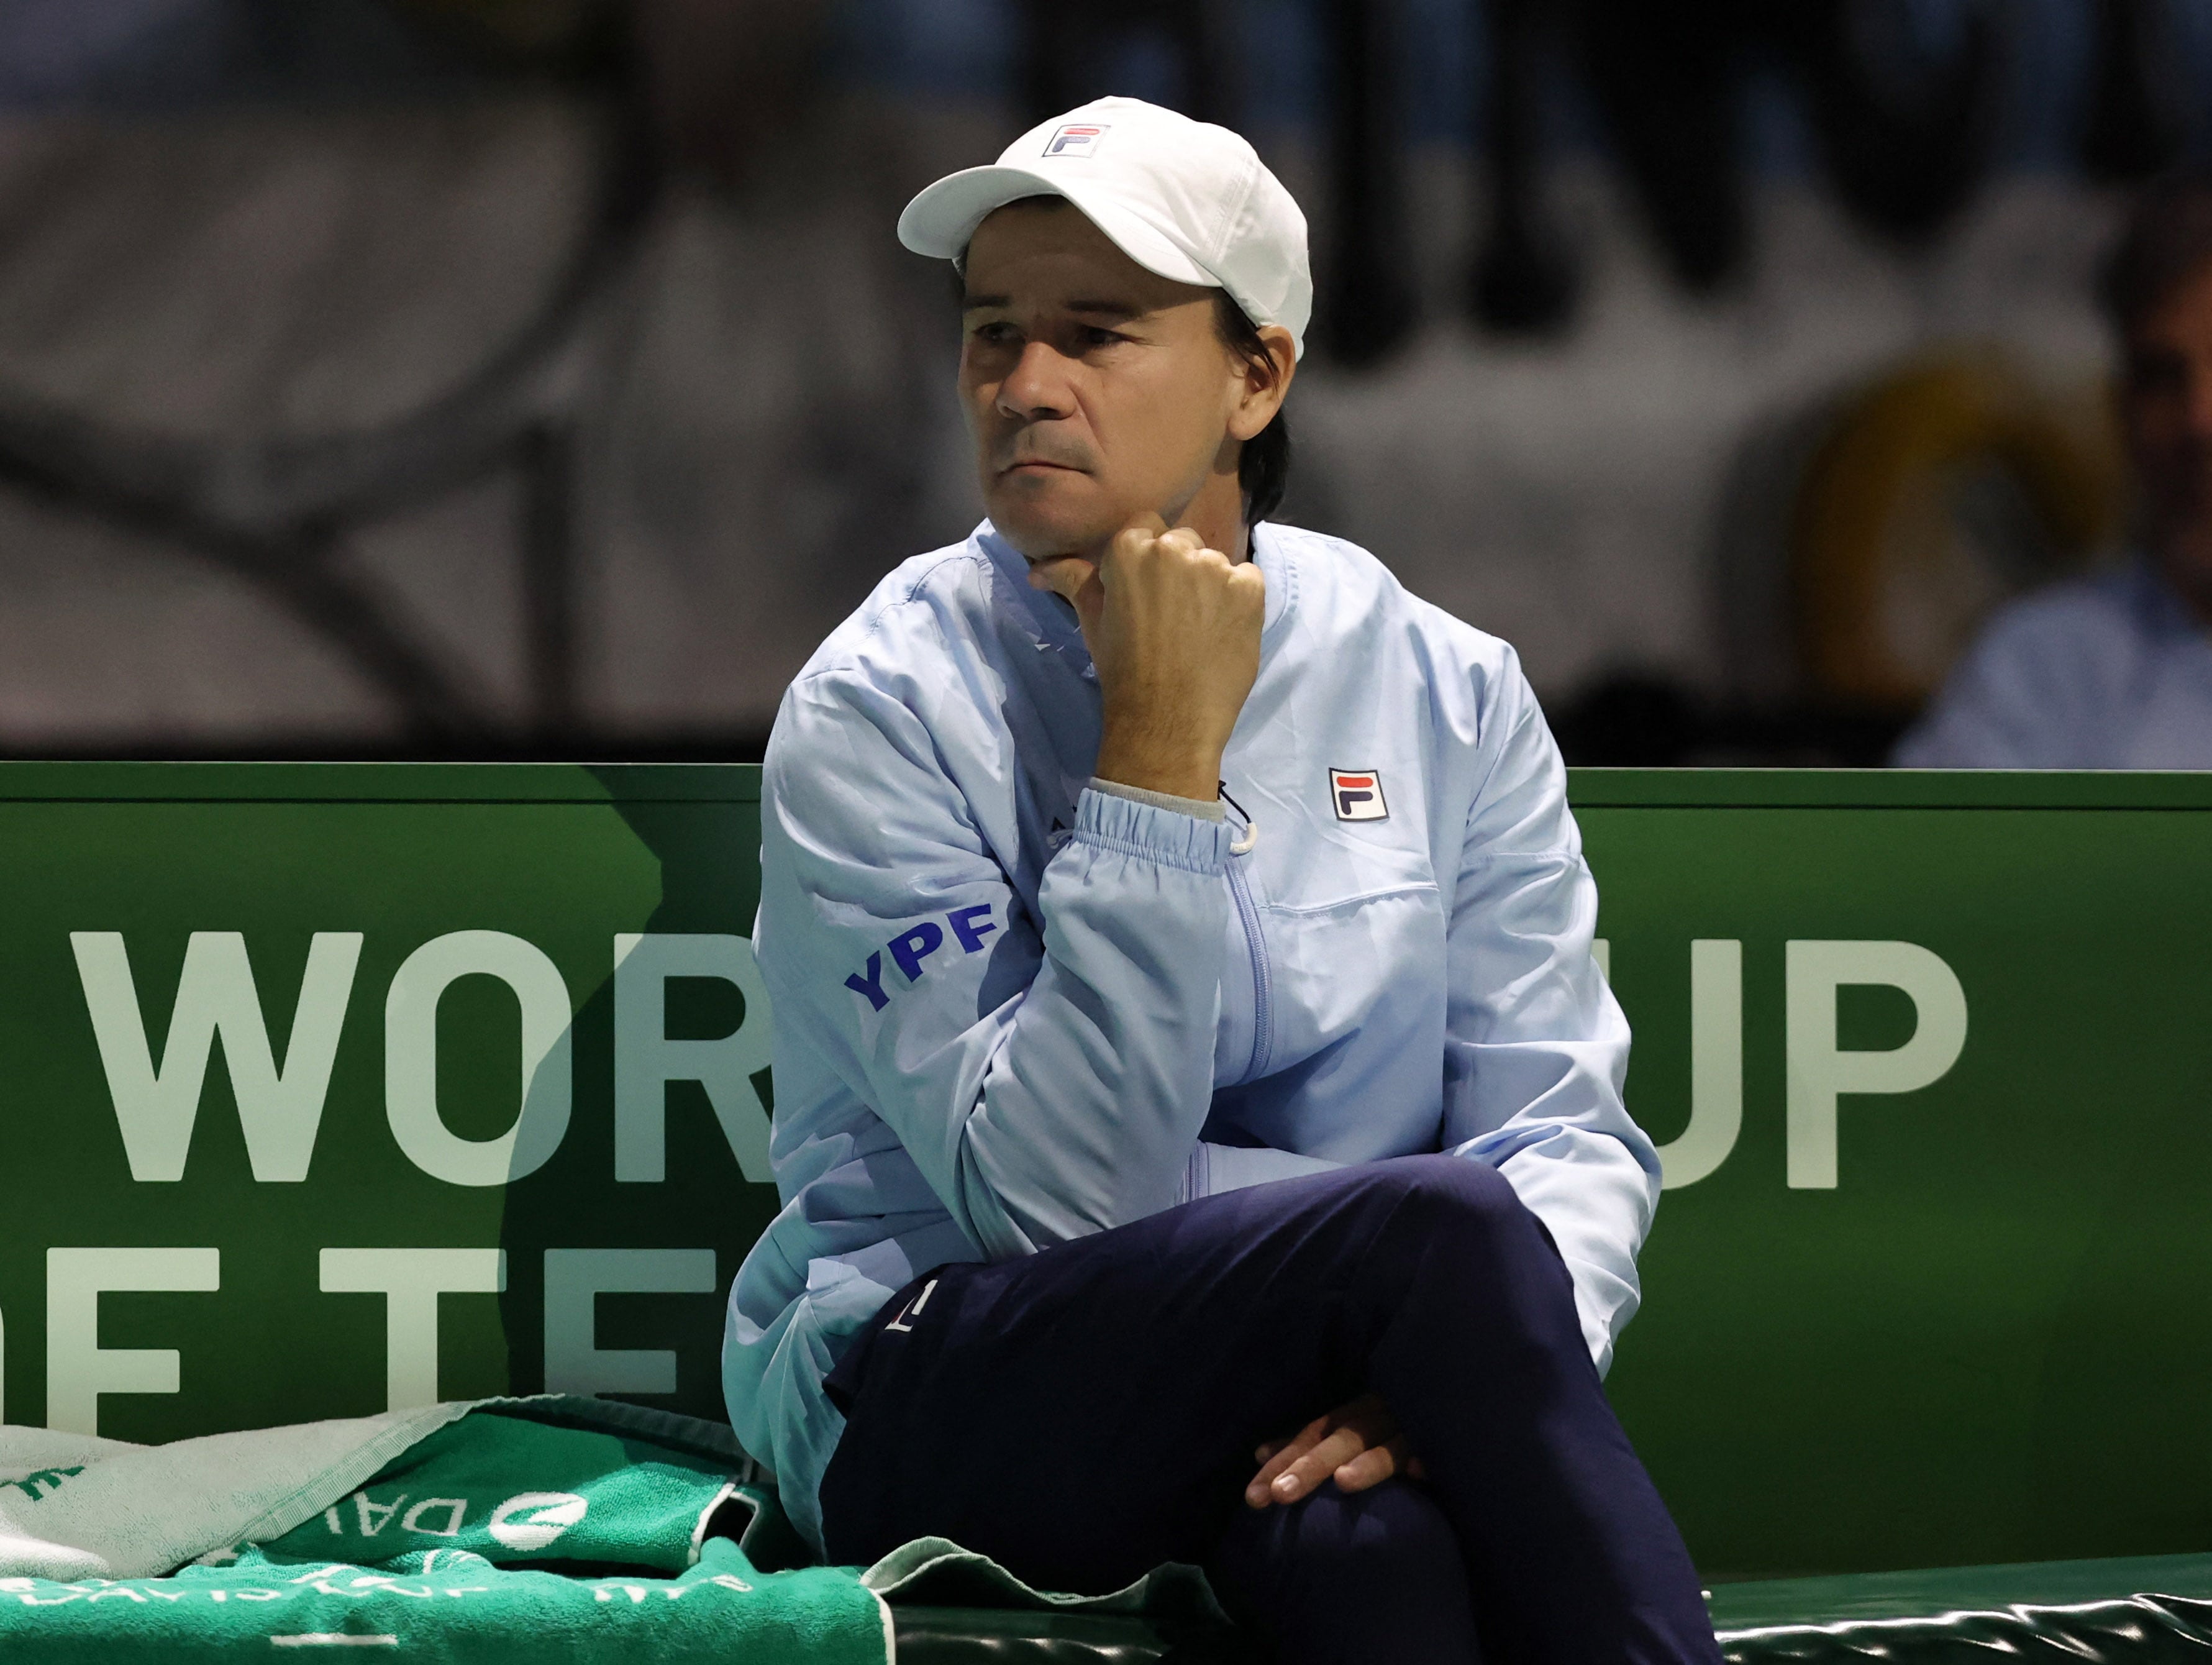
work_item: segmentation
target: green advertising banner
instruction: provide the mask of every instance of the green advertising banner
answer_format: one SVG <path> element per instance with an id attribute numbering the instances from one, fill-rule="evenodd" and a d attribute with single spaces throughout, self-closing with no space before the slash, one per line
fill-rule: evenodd
<path id="1" fill-rule="evenodd" d="M 775 1206 L 768 1166 L 768 1030 L 748 939 L 757 893 L 757 769 L 14 764 L 0 767 L 0 1036 L 12 1180 L 0 1255 L 5 1419 L 144 1441 L 512 1391 L 606 1392 L 718 1417 L 721 1292 Z"/>
<path id="2" fill-rule="evenodd" d="M 2212 776 L 1582 771 L 1571 788 L 1600 889 L 1612 980 L 1636 1030 L 1628 1102 L 1664 1151 L 1669 1182 L 1642 1263 L 1646 1305 L 1625 1334 L 1608 1388 L 1710 1578 L 2212 1549 Z"/>
<path id="3" fill-rule="evenodd" d="M 757 770 L 736 767 L 0 764 L 0 1043 L 11 1184 L 0 1240 L 0 1417 L 141 1441 L 541 1388 L 607 1395 L 716 1416 L 723 1290 L 770 1213 L 767 1016 L 747 939 L 757 896 Z M 1621 1345 L 1610 1389 L 1710 1578 L 2212 1548 L 2211 1339 L 2194 1304 L 2212 1271 L 2205 945 L 2212 934 L 2212 778 L 1578 771 L 1571 787 L 1601 890 L 1604 955 L 1637 1033 L 1630 1104 L 1664 1147 L 1669 1183 L 1644 1261 L 1646 1303 Z"/>

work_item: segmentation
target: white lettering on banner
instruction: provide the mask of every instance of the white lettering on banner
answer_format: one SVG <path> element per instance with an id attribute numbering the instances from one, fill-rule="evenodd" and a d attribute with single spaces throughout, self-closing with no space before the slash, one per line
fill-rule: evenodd
<path id="1" fill-rule="evenodd" d="M 1898 1095 L 1926 1087 L 1944 1077 L 1961 1055 L 1967 1033 L 1967 1004 L 1959 978 L 1943 959 L 1923 946 L 1901 941 L 1791 940 L 1785 945 L 1787 1117 L 1787 1185 L 1791 1188 L 1834 1189 L 1838 1183 L 1838 1098 L 1841 1093 Z M 1837 1042 L 1837 994 L 1843 985 L 1881 985 L 1903 990 L 1917 1009 L 1916 1031 L 1905 1045 L 1887 1050 L 1839 1050 Z"/>
<path id="2" fill-rule="evenodd" d="M 596 1298 L 601 1293 L 714 1293 L 717 1288 L 715 1252 L 711 1249 L 551 1249 L 544 1253 L 544 1390 L 591 1396 L 608 1393 L 671 1394 L 678 1389 L 677 1356 L 669 1350 L 599 1350 L 596 1345 Z"/>
<path id="3" fill-rule="evenodd" d="M 1742 1109 L 1741 944 L 1738 939 L 1698 939 L 1691 944 L 1692 1006 L 1691 1119 L 1680 1136 L 1657 1149 L 1664 1189 L 1680 1188 L 1711 1176 L 1732 1152 L 1741 1132 Z M 1592 958 L 1602 977 L 1611 982 L 1611 943 L 1598 937 L 1591 944 Z"/>
<path id="4" fill-rule="evenodd" d="M 133 1180 L 173 1182 L 183 1176 L 214 1037 L 220 1033 L 254 1178 L 260 1182 L 297 1182 L 307 1177 L 363 939 L 360 933 L 317 933 L 313 936 L 282 1071 L 277 1068 L 243 937 L 240 933 L 194 932 L 189 939 L 161 1065 L 156 1070 L 122 933 L 81 931 L 70 939 Z"/>
<path id="5" fill-rule="evenodd" d="M 501 1293 L 507 1288 L 506 1251 L 494 1248 L 325 1248 L 319 1255 L 319 1287 L 324 1292 L 381 1293 L 386 1296 L 387 1412 L 438 1403 L 438 1298 L 443 1293 Z"/>
<path id="6" fill-rule="evenodd" d="M 656 1182 L 665 1178 L 665 1087 L 672 1080 L 699 1081 L 746 1180 L 771 1183 L 769 1110 L 750 1079 L 770 1064 L 769 996 L 747 938 L 733 934 L 620 933 L 615 937 L 615 1176 L 617 1182 Z M 732 1034 L 714 1039 L 670 1039 L 665 1033 L 665 985 L 673 977 L 715 977 L 736 986 L 744 1000 L 744 1019 Z"/>
<path id="7" fill-rule="evenodd" d="M 97 1436 L 100 1395 L 122 1393 L 174 1394 L 180 1389 L 180 1356 L 174 1349 L 103 1349 L 98 1346 L 100 1296 L 107 1291 L 213 1292 L 220 1289 L 220 1250 L 205 1248 L 50 1248 L 46 1255 L 46 1346 L 47 1427 L 57 1430 Z"/>
<path id="8" fill-rule="evenodd" d="M 423 1172 L 452 1184 L 475 1187 L 499 1186 L 532 1174 L 556 1152 L 566 1132 L 573 1107 L 570 1024 L 574 1016 L 565 980 L 549 957 L 523 939 L 504 933 L 474 930 L 448 933 L 426 942 L 403 962 L 388 991 L 386 1009 L 386 1119 L 404 1153 Z M 461 1139 L 444 1125 L 437 1106 L 436 1020 L 439 1000 L 453 981 L 468 975 L 489 975 L 508 984 L 520 1006 L 522 1103 L 515 1124 L 503 1135 L 481 1141 Z"/>
<path id="9" fill-rule="evenodd" d="M 1691 944 L 1691 1109 L 1689 1121 L 1680 1136 L 1658 1149 L 1664 1189 L 1680 1188 L 1712 1175 L 1730 1156 L 1741 1133 L 1743 1104 L 1741 943 L 1735 939 L 1698 939 Z"/>

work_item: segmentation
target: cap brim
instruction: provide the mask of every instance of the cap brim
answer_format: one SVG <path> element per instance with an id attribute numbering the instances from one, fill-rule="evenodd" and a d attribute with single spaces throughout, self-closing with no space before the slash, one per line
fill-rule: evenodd
<path id="1" fill-rule="evenodd" d="M 1200 286 L 1221 287 L 1220 281 L 1142 218 L 1102 191 L 1086 189 L 1086 181 L 1002 165 L 970 168 L 945 177 L 918 194 L 902 212 L 896 230 L 901 241 L 908 250 L 936 258 L 959 259 L 981 222 L 999 207 L 1027 197 L 1047 194 L 1067 198 L 1139 266 L 1170 280 Z"/>

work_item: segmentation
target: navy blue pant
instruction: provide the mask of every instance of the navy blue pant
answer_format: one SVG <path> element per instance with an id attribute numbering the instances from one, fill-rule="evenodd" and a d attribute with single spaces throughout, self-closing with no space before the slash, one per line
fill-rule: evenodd
<path id="1" fill-rule="evenodd" d="M 1569 1275 L 1547 1231 L 1493 1170 L 1458 1158 L 1414 1157 L 1231 1192 L 1012 1261 L 946 1267 L 902 1291 L 852 1346 L 829 1384 L 848 1421 L 819 1492 L 830 1559 L 863 1565 L 913 1537 L 940 1534 L 988 1555 L 1037 1587 L 1096 1594 L 1124 1585 L 1164 1561 L 1204 1565 L 1224 1601 L 1290 1662 L 1600 1662 L 1719 1661 L 1695 1573 L 1677 1531 L 1607 1403 L 1577 1323 Z M 1393 1412 L 1427 1474 L 1347 1497 L 1328 1483 L 1300 1504 L 1253 1511 L 1242 1499 L 1259 1446 L 1370 1390 Z"/>

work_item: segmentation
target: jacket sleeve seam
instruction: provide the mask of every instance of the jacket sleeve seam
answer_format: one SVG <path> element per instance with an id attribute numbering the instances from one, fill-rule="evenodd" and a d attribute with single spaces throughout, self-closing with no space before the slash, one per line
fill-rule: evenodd
<path id="1" fill-rule="evenodd" d="M 1463 858 L 1462 871 L 1500 861 L 1510 860 L 1573 862 L 1583 859 L 1583 853 L 1569 846 L 1523 851 L 1486 849 Z"/>
<path id="2" fill-rule="evenodd" d="M 1510 732 L 1503 739 L 1497 751 L 1491 759 L 1469 802 L 1468 825 L 1471 828 L 1477 811 L 1484 802 L 1498 769 L 1503 764 L 1511 737 Z M 1519 671 L 1517 656 L 1513 656 L 1509 647 L 1506 668 L 1517 675 Z M 1503 696 L 1510 687 L 1501 688 L 1498 704 L 1504 703 Z M 1496 707 L 1492 706 L 1492 715 L 1496 715 Z"/>

